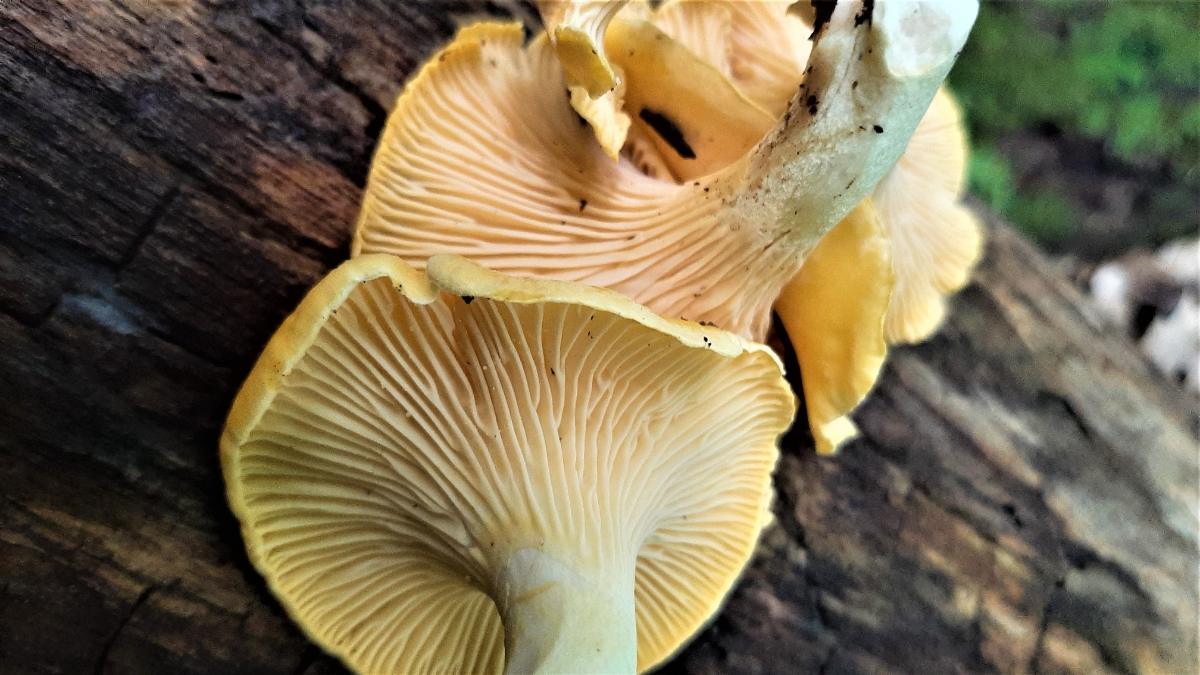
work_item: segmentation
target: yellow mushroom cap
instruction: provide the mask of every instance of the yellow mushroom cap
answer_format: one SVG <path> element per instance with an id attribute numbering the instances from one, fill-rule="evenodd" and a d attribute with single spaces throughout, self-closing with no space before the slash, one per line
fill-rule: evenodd
<path id="1" fill-rule="evenodd" d="M 775 308 L 792 342 L 800 369 L 807 411 L 817 453 L 830 454 L 859 433 L 848 415 L 867 395 L 876 382 L 887 352 L 883 321 L 892 296 L 893 278 L 890 244 L 870 198 L 828 233 L 780 296 Z"/>
<path id="2" fill-rule="evenodd" d="M 627 0 L 538 0 L 537 5 L 551 43 L 554 47 L 563 70 L 563 76 L 571 106 L 591 126 L 600 145 L 614 160 L 625 144 L 631 120 L 624 110 L 624 79 L 621 70 L 608 60 L 604 46 L 604 36 L 610 22 L 626 6 Z M 642 0 L 629 5 L 629 15 L 649 11 Z"/>
<path id="3" fill-rule="evenodd" d="M 622 77 L 612 90 L 596 98 L 591 98 L 581 86 L 568 86 L 568 94 L 571 107 L 592 129 L 600 146 L 610 158 L 616 159 L 627 141 L 631 120 L 629 116 L 624 110 L 624 99 L 625 85 Z M 619 73 L 620 69 L 614 66 L 614 70 Z"/>
<path id="4" fill-rule="evenodd" d="M 812 26 L 791 10 L 797 3 L 793 0 L 756 0 L 747 2 L 702 0 L 668 0 L 652 16 L 655 25 L 708 63 L 719 69 L 743 94 L 777 119 L 784 114 L 803 76 L 812 46 Z"/>
<path id="5" fill-rule="evenodd" d="M 548 34 L 562 64 L 567 85 L 581 87 L 593 98 L 599 97 L 614 88 L 619 80 L 619 76 L 611 66 L 604 50 L 604 34 L 612 19 L 629 0 L 538 0 L 537 6 Z"/>
<path id="6" fill-rule="evenodd" d="M 743 95 L 720 70 L 697 57 L 683 44 L 672 39 L 647 20 L 618 20 L 609 29 L 608 42 L 615 46 L 613 58 L 626 74 L 624 104 L 645 138 L 651 139 L 663 161 L 677 181 L 687 181 L 713 174 L 740 160 L 774 125 L 775 119 L 765 110 Z"/>
<path id="7" fill-rule="evenodd" d="M 505 665 L 506 617 L 555 594 L 555 588 L 523 588 L 521 575 L 532 559 L 564 562 L 588 591 L 571 601 L 591 602 L 628 587 L 636 623 L 636 667 L 643 671 L 664 659 L 711 617 L 750 556 L 768 512 L 776 438 L 787 428 L 795 403 L 770 350 L 719 330 L 659 317 L 613 292 L 572 284 L 511 278 L 450 256 L 432 259 L 424 275 L 391 256 L 369 254 L 344 263 L 316 286 L 273 337 L 237 396 L 220 443 L 229 501 L 240 521 L 250 557 L 287 610 L 312 639 L 359 672 L 499 672 Z M 563 625 L 587 621 L 567 614 Z"/>

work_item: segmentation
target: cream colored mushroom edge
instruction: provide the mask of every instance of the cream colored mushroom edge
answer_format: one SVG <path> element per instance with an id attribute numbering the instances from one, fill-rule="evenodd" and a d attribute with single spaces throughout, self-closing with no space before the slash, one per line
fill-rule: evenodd
<path id="1" fill-rule="evenodd" d="M 220 443 L 230 505 L 239 519 L 250 558 L 292 617 L 313 640 L 360 673 L 633 673 L 661 663 L 712 617 L 744 567 L 768 518 L 777 439 L 790 424 L 796 403 L 771 350 L 719 329 L 660 317 L 614 292 L 571 283 L 512 278 L 455 257 L 435 257 L 421 273 L 391 255 L 366 255 L 342 264 L 315 287 L 273 336 L 236 398 Z"/>
<path id="2" fill-rule="evenodd" d="M 418 266 L 431 254 L 458 253 L 506 274 L 581 282 L 615 289 L 661 314 L 706 322 L 756 340 L 765 338 L 776 303 L 799 358 L 809 420 L 818 451 L 828 454 L 857 433 L 848 415 L 874 384 L 890 342 L 920 340 L 936 327 L 944 310 L 943 294 L 963 285 L 981 244 L 975 220 L 958 204 L 965 147 L 953 104 L 938 90 L 966 38 L 978 8 L 974 0 L 899 0 L 887 3 L 839 2 L 798 17 L 787 2 L 668 2 L 652 13 L 646 3 L 542 3 L 543 11 L 565 17 L 575 4 L 574 25 L 585 26 L 564 73 L 560 25 L 526 43 L 520 25 L 481 23 L 464 28 L 406 87 L 388 120 L 374 160 L 351 251 L 393 253 Z M 823 239 L 866 199 L 868 220 L 844 225 L 856 235 L 822 246 Z M 579 72 L 612 72 L 598 87 L 584 87 Z M 823 302 L 793 296 L 819 287 Z"/>

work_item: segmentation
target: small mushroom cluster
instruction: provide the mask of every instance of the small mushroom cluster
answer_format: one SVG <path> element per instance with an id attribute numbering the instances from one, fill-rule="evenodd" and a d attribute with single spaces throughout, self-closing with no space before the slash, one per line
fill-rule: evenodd
<path id="1" fill-rule="evenodd" d="M 484 22 L 466 26 L 408 82 L 379 141 L 349 260 L 320 281 L 272 338 L 234 401 L 220 445 L 228 495 L 252 560 L 289 613 L 312 639 L 358 672 L 642 672 L 664 661 L 716 613 L 768 522 L 778 438 L 791 424 L 796 404 L 777 355 L 761 344 L 777 311 L 795 348 L 816 449 L 829 453 L 857 433 L 848 415 L 872 387 L 890 343 L 921 340 L 941 322 L 945 294 L 963 285 L 980 247 L 979 226 L 959 204 L 966 147 L 956 106 L 940 87 L 975 20 L 974 0 L 743 2 L 539 1 L 546 31 L 527 42 L 522 25 Z"/>
<path id="2" fill-rule="evenodd" d="M 707 322 L 757 341 L 765 338 L 776 307 L 800 361 L 810 425 L 820 453 L 830 453 L 856 433 L 848 415 L 874 384 L 890 343 L 919 341 L 936 329 L 944 312 L 943 295 L 963 286 L 981 247 L 979 226 L 959 203 L 967 150 L 957 107 L 940 86 L 966 38 L 977 8 L 972 0 L 815 3 L 814 7 L 786 2 L 707 2 L 675 0 L 651 11 L 645 2 L 541 2 L 550 30 L 527 42 L 519 24 L 479 23 L 466 28 L 425 66 L 400 96 L 379 143 L 351 251 L 392 253 L 419 267 L 433 253 L 459 253 L 498 271 L 537 278 L 569 280 L 615 289 L 663 315 Z M 846 220 L 847 235 L 824 236 Z M 592 98 L 597 82 L 613 87 Z"/>

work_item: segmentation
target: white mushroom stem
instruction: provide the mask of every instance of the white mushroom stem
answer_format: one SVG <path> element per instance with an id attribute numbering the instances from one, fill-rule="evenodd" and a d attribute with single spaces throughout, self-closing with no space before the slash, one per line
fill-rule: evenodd
<path id="1" fill-rule="evenodd" d="M 635 673 L 637 664 L 636 620 L 634 610 L 633 565 L 617 578 L 601 574 L 585 575 L 578 569 L 542 551 L 526 548 L 517 551 L 508 561 L 498 580 L 497 599 L 505 633 L 506 673 Z"/>
<path id="2" fill-rule="evenodd" d="M 869 193 L 896 162 L 964 44 L 979 8 L 976 0 L 890 0 L 886 2 L 843 2 L 837 3 L 823 24 L 818 25 L 806 76 L 782 121 L 758 146 L 749 159 L 742 188 L 735 195 L 725 217 L 727 223 L 759 223 L 767 241 L 785 240 L 783 249 L 805 256 L 831 227 L 842 220 Z"/>

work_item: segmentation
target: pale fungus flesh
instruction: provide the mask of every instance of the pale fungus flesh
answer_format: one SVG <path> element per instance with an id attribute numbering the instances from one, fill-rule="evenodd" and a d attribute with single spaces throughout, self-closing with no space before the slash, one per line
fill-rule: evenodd
<path id="1" fill-rule="evenodd" d="M 346 262 L 317 285 L 273 337 L 237 396 L 220 443 L 229 501 L 239 519 L 250 557 L 289 613 L 313 640 L 358 672 L 635 672 L 659 664 L 711 617 L 748 560 L 767 518 L 777 438 L 788 426 L 795 404 L 776 357 L 766 348 L 713 328 L 662 318 L 609 290 L 503 276 L 456 257 L 434 258 L 423 274 L 390 255 L 367 255 Z"/>

